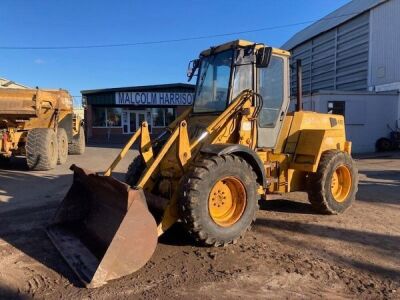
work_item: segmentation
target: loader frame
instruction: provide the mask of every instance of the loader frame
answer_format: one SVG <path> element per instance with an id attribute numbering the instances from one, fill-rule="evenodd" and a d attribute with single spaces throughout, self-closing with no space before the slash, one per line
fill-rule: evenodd
<path id="1" fill-rule="evenodd" d="M 253 102 L 254 92 L 250 90 L 243 90 L 237 97 L 205 130 L 198 138 L 191 142 L 189 138 L 187 121 L 185 120 L 191 112 L 191 108 L 185 111 L 180 117 L 170 124 L 167 130 L 172 133 L 156 157 L 154 156 L 147 122 L 143 122 L 140 129 L 135 132 L 106 171 L 103 176 L 111 176 L 112 172 L 136 141 L 140 139 L 139 146 L 140 152 L 146 164 L 146 168 L 138 182 L 135 188 L 140 188 L 149 191 L 153 188 L 153 183 L 150 179 L 155 170 L 173 145 L 177 145 L 177 154 L 178 160 L 182 168 L 185 169 L 190 161 L 198 152 L 199 145 L 206 137 L 211 135 L 218 130 L 234 115 L 244 111 L 242 122 L 249 122 L 257 117 L 253 114 L 257 113 L 252 105 Z M 176 208 L 177 192 L 175 192 L 165 211 L 161 222 L 158 226 L 158 235 L 161 235 L 177 221 L 178 215 Z M 242 141 L 254 138 L 254 133 L 245 130 L 241 130 Z M 263 168 L 259 168 L 259 171 L 264 175 Z M 257 164 L 261 164 L 258 160 Z M 245 146 L 242 147 L 249 149 Z"/>

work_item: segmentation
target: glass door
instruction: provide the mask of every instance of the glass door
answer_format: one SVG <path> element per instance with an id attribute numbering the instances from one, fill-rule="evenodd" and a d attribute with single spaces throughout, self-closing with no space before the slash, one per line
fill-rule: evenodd
<path id="1" fill-rule="evenodd" d="M 146 116 L 146 112 L 144 111 L 129 111 L 128 114 L 128 120 L 129 118 L 128 125 L 128 133 L 135 133 L 140 127 L 142 123 L 142 122 L 147 121 Z"/>
<path id="2" fill-rule="evenodd" d="M 137 124 L 136 123 L 136 128 L 139 129 L 142 123 L 142 122 L 146 121 L 146 114 L 143 110 L 142 112 L 137 112 L 136 118 Z"/>
<path id="3" fill-rule="evenodd" d="M 134 111 L 130 111 L 129 114 L 129 133 L 133 133 L 136 132 L 137 128 L 137 121 L 136 112 Z"/>

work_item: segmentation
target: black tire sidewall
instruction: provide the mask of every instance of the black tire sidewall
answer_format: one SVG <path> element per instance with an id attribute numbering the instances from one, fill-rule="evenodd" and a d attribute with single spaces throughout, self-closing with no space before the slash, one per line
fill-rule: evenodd
<path id="1" fill-rule="evenodd" d="M 325 196 L 326 194 L 325 200 L 330 210 L 335 213 L 339 213 L 343 212 L 352 205 L 353 199 L 354 201 L 356 191 L 357 191 L 356 187 L 358 183 L 358 176 L 357 171 L 351 158 L 347 153 L 342 152 L 338 152 L 335 156 L 334 155 L 327 165 L 327 170 L 323 176 L 323 180 L 324 190 L 326 191 Z M 334 173 L 337 168 L 342 165 L 346 166 L 350 172 L 352 181 L 351 187 L 349 193 L 344 201 L 340 202 L 336 201 L 332 194 L 331 189 L 331 181 Z"/>
<path id="2" fill-rule="evenodd" d="M 68 155 L 68 137 L 65 129 L 63 128 L 58 128 L 57 131 L 58 152 L 58 158 L 57 163 L 61 165 L 65 163 L 67 159 Z M 64 139 L 65 143 L 61 143 Z M 64 144 L 64 148 L 63 150 L 63 146 Z"/>
<path id="3" fill-rule="evenodd" d="M 56 134 L 54 130 L 50 129 L 48 129 L 48 133 L 49 145 L 52 143 L 54 148 L 52 152 L 52 147 L 49 146 L 47 149 L 49 161 L 49 168 L 53 169 L 54 168 L 55 168 L 57 164 L 58 154 L 58 143 Z"/>
<path id="4" fill-rule="evenodd" d="M 142 154 L 138 154 L 133 160 L 129 166 L 128 167 L 127 173 L 125 175 L 125 182 L 131 186 L 135 186 L 143 173 L 143 171 L 146 167 L 146 165 L 141 155 Z"/>
<path id="5" fill-rule="evenodd" d="M 57 164 L 58 156 L 58 145 L 56 133 L 53 129 L 45 128 L 36 128 L 28 131 L 26 150 L 27 163 L 29 168 L 35 170 L 40 171 L 49 170 L 55 168 Z M 53 152 L 52 150 L 51 143 L 53 144 Z"/>
<path id="6" fill-rule="evenodd" d="M 223 244 L 231 242 L 240 237 L 251 225 L 254 220 L 256 211 L 258 210 L 258 197 L 256 179 L 255 175 L 251 168 L 245 161 L 231 155 L 227 155 L 224 160 L 220 158 L 220 163 L 211 168 L 206 176 L 202 180 L 198 182 L 197 188 L 200 192 L 197 197 L 196 205 L 192 208 L 197 218 L 196 222 L 200 223 L 199 235 L 206 235 L 203 240 L 219 241 L 217 244 Z M 210 215 L 209 208 L 209 195 L 213 187 L 217 182 L 226 177 L 234 177 L 240 181 L 244 187 L 246 192 L 246 205 L 242 215 L 236 223 L 228 227 L 223 227 L 215 223 Z M 186 191 L 192 188 L 189 181 L 185 186 Z"/>

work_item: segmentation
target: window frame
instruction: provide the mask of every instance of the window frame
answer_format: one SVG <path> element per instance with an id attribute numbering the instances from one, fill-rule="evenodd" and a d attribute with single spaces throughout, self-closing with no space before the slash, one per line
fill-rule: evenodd
<path id="1" fill-rule="evenodd" d="M 272 55 L 271 59 L 272 61 L 272 58 L 278 58 L 281 62 L 282 66 L 281 71 L 282 69 L 282 93 L 281 106 L 279 109 L 279 113 L 282 109 L 282 105 L 285 100 L 285 61 L 281 56 L 277 55 Z M 269 69 L 269 65 L 267 68 L 256 68 L 257 70 L 257 84 L 258 82 L 257 92 L 261 95 L 260 91 L 261 85 L 261 76 L 260 72 L 264 69 Z M 262 125 L 260 121 L 260 116 L 262 113 L 262 108 L 258 117 L 258 126 L 261 128 L 275 128 L 279 118 L 279 114 L 275 121 L 272 125 L 268 126 Z M 264 105 L 264 98 L 263 100 L 263 107 Z"/>
<path id="2" fill-rule="evenodd" d="M 105 113 L 105 122 L 106 126 L 92 126 L 92 128 L 123 128 L 122 115 L 123 110 L 121 107 L 105 106 L 92 106 L 92 121 L 94 118 L 94 112 L 93 110 L 94 108 L 99 109 L 104 109 Z M 107 122 L 108 118 L 107 108 L 121 108 L 121 125 L 119 126 L 108 126 Z"/>
<path id="3" fill-rule="evenodd" d="M 199 84 L 201 75 L 201 63 L 200 66 L 196 82 L 196 87 L 193 100 L 193 105 L 192 114 L 195 115 L 218 115 L 225 111 L 226 109 L 229 105 L 231 101 L 232 87 L 233 82 L 234 62 L 236 58 L 237 52 L 232 49 L 227 49 L 217 53 L 219 54 L 225 52 L 231 51 L 232 53 L 232 58 L 230 68 L 230 72 L 229 76 L 228 85 L 227 97 L 224 110 L 220 111 L 202 112 L 196 112 L 194 109 L 197 96 L 197 88 Z M 208 56 L 199 57 L 201 58 L 199 59 L 203 59 Z"/>
<path id="4" fill-rule="evenodd" d="M 165 125 L 165 109 L 162 107 L 153 107 L 151 108 L 152 128 L 163 128 L 167 127 Z M 163 113 L 163 124 L 164 124 L 163 126 L 155 125 L 154 122 L 155 119 L 153 114 L 153 110 L 157 110 L 155 109 L 161 109 Z"/>
<path id="5" fill-rule="evenodd" d="M 341 115 L 345 117 L 346 109 L 346 101 L 340 100 L 329 100 L 327 103 L 327 113 L 330 114 Z M 340 107 L 341 105 L 342 113 L 335 112 L 335 104 L 338 104 Z M 332 104 L 332 108 L 329 107 L 330 104 Z"/>

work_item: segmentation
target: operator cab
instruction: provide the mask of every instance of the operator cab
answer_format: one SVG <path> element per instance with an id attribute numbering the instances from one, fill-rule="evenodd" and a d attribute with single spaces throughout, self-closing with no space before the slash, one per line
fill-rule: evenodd
<path id="1" fill-rule="evenodd" d="M 229 104 L 245 89 L 253 90 L 262 97 L 262 107 L 258 119 L 258 147 L 274 148 L 280 129 L 289 104 L 289 52 L 242 40 L 238 40 L 205 50 L 201 53 L 199 58 L 190 62 L 188 70 L 189 81 L 193 76 L 197 76 L 196 90 L 193 110 L 193 114 L 219 114 L 225 110 Z"/>

